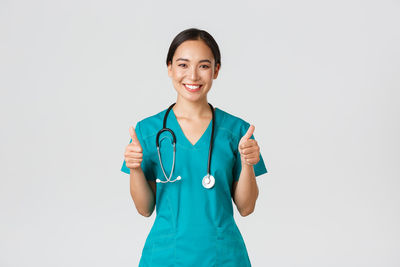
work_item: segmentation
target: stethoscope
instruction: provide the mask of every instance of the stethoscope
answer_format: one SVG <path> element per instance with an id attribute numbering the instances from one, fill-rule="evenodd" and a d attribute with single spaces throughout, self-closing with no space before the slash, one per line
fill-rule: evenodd
<path id="1" fill-rule="evenodd" d="M 166 121 L 169 113 L 172 108 L 176 103 L 173 103 L 168 109 L 164 117 L 163 123 L 163 127 L 157 134 L 156 139 L 156 143 L 159 160 L 162 171 L 166 180 L 164 181 L 157 178 L 155 182 L 160 183 L 174 182 L 182 179 L 180 175 L 176 179 L 172 180 L 171 179 L 174 169 L 175 164 L 176 142 L 176 137 L 174 133 L 170 128 L 166 128 Z M 166 174 L 162 162 L 160 153 L 159 138 L 160 134 L 165 131 L 171 132 L 173 139 L 172 143 L 173 147 L 173 156 L 172 169 L 168 178 Z M 211 109 L 212 113 L 212 129 L 209 149 L 208 162 L 207 173 L 202 180 L 202 184 L 204 188 L 209 189 L 213 187 L 215 183 L 215 179 L 210 173 L 210 167 L 212 151 L 213 145 L 212 146 L 214 132 L 215 118 L 214 109 L 212 105 L 208 103 Z M 161 141 L 166 137 L 168 136 L 164 136 Z"/>

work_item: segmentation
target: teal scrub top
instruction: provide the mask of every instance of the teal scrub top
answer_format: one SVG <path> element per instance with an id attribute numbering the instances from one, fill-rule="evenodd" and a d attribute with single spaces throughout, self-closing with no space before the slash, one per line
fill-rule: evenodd
<path id="1" fill-rule="evenodd" d="M 175 167 L 171 180 L 181 175 L 181 180 L 171 183 L 156 183 L 156 218 L 146 240 L 139 263 L 139 267 L 149 266 L 153 267 L 164 266 L 222 266 L 243 267 L 251 265 L 243 238 L 236 224 L 233 216 L 232 185 L 233 181 L 238 181 L 241 170 L 241 161 L 238 145 L 241 138 L 247 131 L 251 124 L 216 107 L 215 108 L 215 119 L 214 138 L 210 171 L 215 178 L 215 184 L 211 189 L 207 189 L 202 186 L 202 179 L 207 173 L 207 165 L 212 126 L 212 120 L 199 140 L 194 145 L 185 137 L 172 108 L 168 115 L 166 127 L 172 129 L 176 136 L 176 150 Z M 135 130 L 143 150 L 143 159 L 141 166 L 147 180 L 165 179 L 159 161 L 156 145 L 156 135 L 163 125 L 163 121 L 167 108 L 157 114 L 146 118 L 137 123 Z M 172 136 L 169 132 L 163 132 L 160 136 L 160 140 L 166 136 L 160 143 L 160 152 L 165 172 L 168 178 L 172 169 L 173 149 L 171 144 Z M 261 153 L 259 163 L 253 165 L 256 177 L 267 172 Z M 121 171 L 129 174 L 130 170 L 124 160 Z"/>

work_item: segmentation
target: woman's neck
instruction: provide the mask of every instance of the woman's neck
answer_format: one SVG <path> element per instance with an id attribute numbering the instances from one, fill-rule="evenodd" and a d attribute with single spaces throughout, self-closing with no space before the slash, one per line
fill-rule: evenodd
<path id="1" fill-rule="evenodd" d="M 210 107 L 206 98 L 201 100 L 201 101 L 196 102 L 188 101 L 183 98 L 180 98 L 179 95 L 175 105 L 173 106 L 173 110 L 176 115 L 180 117 L 193 118 L 191 119 L 202 118 L 207 117 L 212 115 L 210 108 Z"/>

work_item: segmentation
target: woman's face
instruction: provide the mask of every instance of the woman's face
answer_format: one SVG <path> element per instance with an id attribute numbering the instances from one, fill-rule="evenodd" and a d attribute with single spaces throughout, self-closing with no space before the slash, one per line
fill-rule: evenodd
<path id="1" fill-rule="evenodd" d="M 180 97 L 182 97 L 189 101 L 196 102 L 205 99 L 212 85 L 213 79 L 217 79 L 218 72 L 220 67 L 219 63 L 215 68 L 215 60 L 211 50 L 202 40 L 188 40 L 179 45 L 174 54 L 172 60 L 172 64 L 169 62 L 168 69 L 168 74 L 171 79 L 176 90 Z"/>

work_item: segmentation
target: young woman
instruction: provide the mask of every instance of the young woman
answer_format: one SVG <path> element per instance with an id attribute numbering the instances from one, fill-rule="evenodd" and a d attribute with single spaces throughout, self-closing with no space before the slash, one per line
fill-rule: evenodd
<path id="1" fill-rule="evenodd" d="M 213 79 L 217 78 L 221 64 L 220 51 L 213 37 L 207 31 L 191 28 L 180 32 L 172 42 L 169 49 L 166 62 L 169 76 L 177 93 L 177 102 L 156 114 L 139 121 L 134 129 L 130 127 L 131 142 L 126 148 L 122 171 L 130 175 L 130 192 L 139 213 L 144 216 L 149 217 L 156 207 L 156 218 L 143 248 L 139 266 L 234 266 L 243 267 L 251 265 L 243 238 L 234 220 L 232 198 L 241 216 L 246 216 L 253 212 L 258 194 L 258 189 L 255 177 L 267 172 L 258 144 L 253 135 L 255 127 L 244 120 L 228 113 L 208 103 L 207 94 L 212 86 Z"/>

